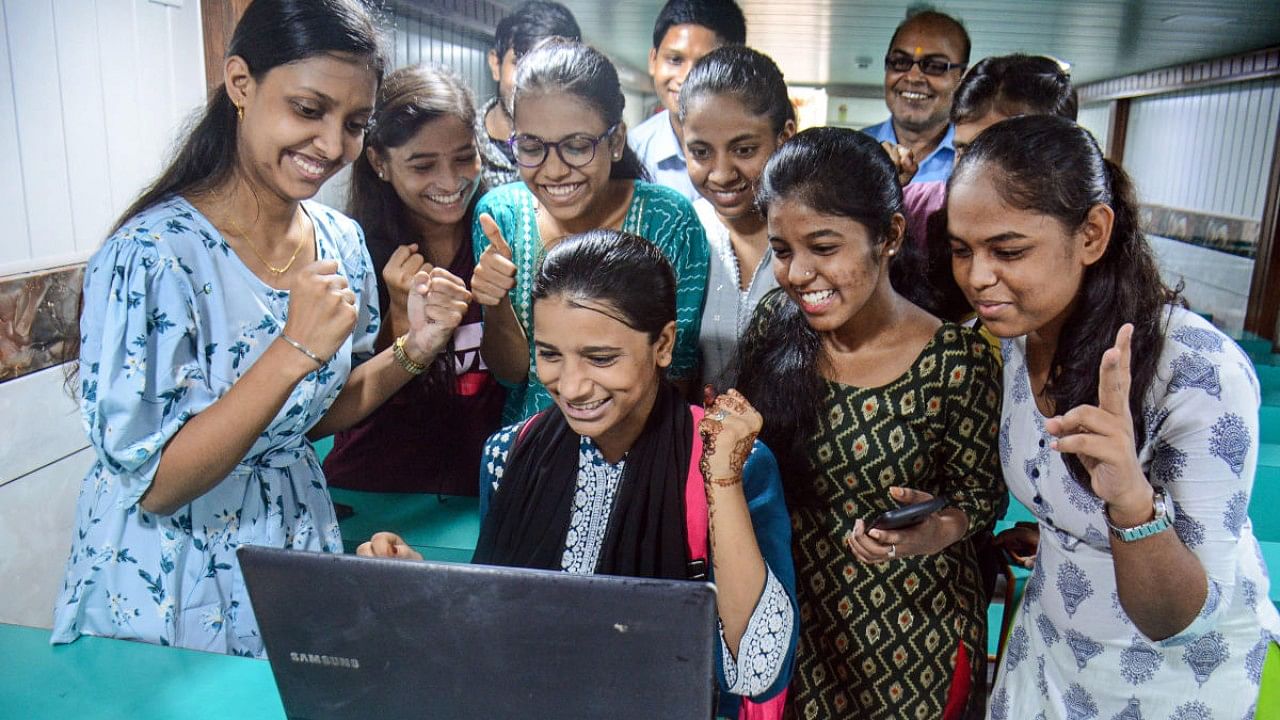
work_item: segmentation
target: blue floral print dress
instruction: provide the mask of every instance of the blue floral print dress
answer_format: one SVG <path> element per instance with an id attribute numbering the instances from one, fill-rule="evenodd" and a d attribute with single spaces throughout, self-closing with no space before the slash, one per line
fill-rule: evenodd
<path id="1" fill-rule="evenodd" d="M 1174 531 L 1199 560 L 1207 574 L 1209 591 L 1200 615 L 1180 633 L 1158 642 L 1143 635 L 1120 605 L 1103 502 L 1072 479 L 1060 454 L 1054 452 L 1032 394 L 1026 367 L 1024 338 L 1004 342 L 1004 400 L 1000 444 L 1004 475 L 1010 489 L 1039 519 L 1040 540 L 1036 563 L 1009 637 L 988 710 L 990 720 L 1240 720 L 1253 718 L 1264 661 L 1270 644 L 1280 637 L 1280 618 L 1269 599 L 1269 580 L 1247 512 L 1257 459 L 1259 390 L 1250 361 L 1240 348 L 1202 318 L 1180 308 L 1169 308 L 1158 369 L 1144 405 L 1147 438 L 1139 440 L 1139 461 L 1149 481 L 1169 494 L 1175 513 Z"/>
<path id="2" fill-rule="evenodd" d="M 241 261 L 211 223 L 183 198 L 173 196 L 128 220 L 89 261 L 85 276 L 80 362 L 81 409 L 84 426 L 97 457 L 82 486 L 64 585 L 56 601 L 52 642 L 70 642 L 82 634 L 115 637 L 217 652 L 260 656 L 264 652 L 234 551 L 242 544 L 341 552 L 339 529 L 321 470 L 305 434 L 328 410 L 350 373 L 353 357 L 371 353 L 378 326 L 376 282 L 358 225 L 318 203 L 303 204 L 315 227 L 317 258 L 337 260 L 356 297 L 360 312 L 354 332 L 328 363 L 305 377 L 235 469 L 208 492 L 170 515 L 148 513 L 138 504 L 155 475 L 164 446 L 188 420 L 222 397 L 281 331 L 287 319 L 289 292 L 268 287 Z"/>

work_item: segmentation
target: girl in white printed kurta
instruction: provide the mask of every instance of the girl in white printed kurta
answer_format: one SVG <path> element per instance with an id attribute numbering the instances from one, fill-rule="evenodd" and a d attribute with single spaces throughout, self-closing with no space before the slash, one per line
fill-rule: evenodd
<path id="1" fill-rule="evenodd" d="M 417 274 L 408 302 L 409 329 L 390 350 L 369 358 L 379 326 L 375 279 L 359 228 L 344 216 L 305 200 L 357 154 L 383 68 L 377 32 L 367 10 L 351 0 L 254 0 L 235 29 L 224 71 L 226 78 L 166 172 L 133 205 L 86 268 L 79 365 L 82 417 L 97 458 L 83 484 L 64 586 L 56 603 L 52 642 L 70 642 L 83 633 L 258 656 L 263 649 L 234 554 L 245 543 L 340 553 L 342 543 L 322 472 L 307 439 L 354 424 L 402 386 L 445 346 L 470 297 L 461 281 L 441 269 Z"/>
<path id="2" fill-rule="evenodd" d="M 1004 340 L 1004 405 L 999 446 L 1008 487 L 1039 519 L 1040 545 L 988 707 L 991 720 L 1034 718 L 1077 720 L 1235 720 L 1254 717 L 1269 653 L 1275 658 L 1280 619 L 1268 598 L 1269 583 L 1247 514 L 1258 447 L 1258 384 L 1247 356 L 1212 325 L 1178 305 L 1160 282 L 1156 263 L 1136 221 L 1136 205 L 1125 173 L 1104 159 L 1089 133 L 1066 119 L 1042 116 L 1003 121 L 982 132 L 959 161 L 949 182 L 948 219 L 955 278 L 989 330 Z"/>

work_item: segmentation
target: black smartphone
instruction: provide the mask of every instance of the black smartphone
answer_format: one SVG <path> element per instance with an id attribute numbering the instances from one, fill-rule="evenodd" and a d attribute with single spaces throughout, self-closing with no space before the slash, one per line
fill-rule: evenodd
<path id="1" fill-rule="evenodd" d="M 884 512 L 872 519 L 868 524 L 868 529 L 878 529 L 887 530 L 898 529 L 915 525 L 921 522 L 928 516 L 946 507 L 948 503 L 945 498 L 935 498 L 931 500 L 901 507 Z"/>

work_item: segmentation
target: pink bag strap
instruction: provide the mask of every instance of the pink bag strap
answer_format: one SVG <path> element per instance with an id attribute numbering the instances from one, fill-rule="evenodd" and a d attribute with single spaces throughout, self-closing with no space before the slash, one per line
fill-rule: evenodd
<path id="1" fill-rule="evenodd" d="M 701 560 L 706 562 L 708 558 L 708 510 L 704 482 L 699 465 L 702 453 L 703 443 L 698 427 L 704 415 L 703 407 L 689 406 L 694 426 L 692 447 L 685 493 L 686 512 L 687 547 L 690 560 Z"/>

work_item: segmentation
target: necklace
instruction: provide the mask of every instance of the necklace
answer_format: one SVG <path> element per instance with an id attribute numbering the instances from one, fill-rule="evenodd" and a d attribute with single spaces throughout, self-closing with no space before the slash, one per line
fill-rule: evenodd
<path id="1" fill-rule="evenodd" d="M 252 239 L 243 231 L 231 215 L 227 215 L 227 220 L 234 234 L 244 240 L 257 258 L 274 276 L 279 277 L 289 270 L 296 260 L 305 242 L 305 237 L 299 241 L 287 263 L 282 267 L 278 268 L 274 266 L 260 253 Z"/>

